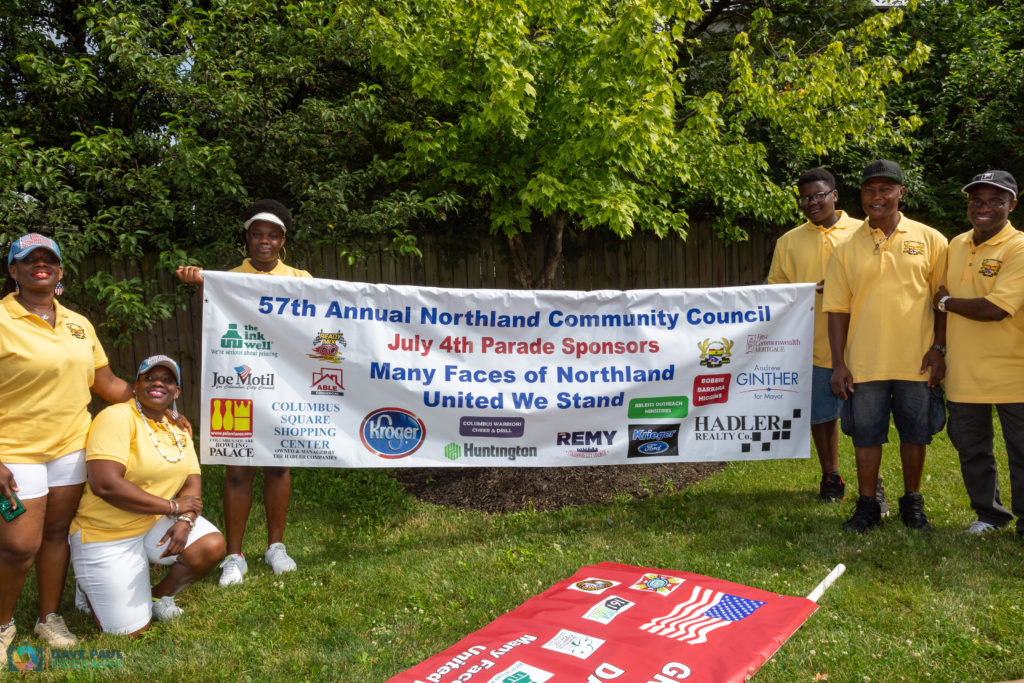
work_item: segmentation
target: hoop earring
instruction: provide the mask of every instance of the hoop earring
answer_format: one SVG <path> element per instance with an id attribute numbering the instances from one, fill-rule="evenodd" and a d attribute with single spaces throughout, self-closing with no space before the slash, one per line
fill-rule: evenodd
<path id="1" fill-rule="evenodd" d="M 59 281 L 55 288 L 54 293 L 57 296 L 61 296 L 64 292 L 64 286 L 62 281 Z"/>
<path id="2" fill-rule="evenodd" d="M 282 263 L 285 259 L 286 253 L 286 247 L 282 246 L 279 253 L 279 259 Z"/>

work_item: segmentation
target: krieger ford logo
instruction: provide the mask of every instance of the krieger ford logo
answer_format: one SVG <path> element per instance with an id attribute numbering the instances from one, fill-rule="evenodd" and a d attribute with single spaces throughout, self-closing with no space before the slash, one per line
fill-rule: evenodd
<path id="1" fill-rule="evenodd" d="M 674 424 L 647 424 L 629 425 L 629 448 L 626 458 L 668 456 L 675 456 L 679 454 L 678 443 L 679 423 Z"/>
<path id="2" fill-rule="evenodd" d="M 367 415 L 360 426 L 360 439 L 366 448 L 380 457 L 388 459 L 396 459 L 405 457 L 416 451 L 425 441 L 425 425 L 414 413 L 401 408 L 390 407 L 376 410 Z"/>

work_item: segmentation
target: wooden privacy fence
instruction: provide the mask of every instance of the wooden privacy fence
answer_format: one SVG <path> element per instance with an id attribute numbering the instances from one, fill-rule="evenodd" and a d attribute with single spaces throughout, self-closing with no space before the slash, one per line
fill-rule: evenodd
<path id="1" fill-rule="evenodd" d="M 686 242 L 676 237 L 661 239 L 643 233 L 625 240 L 597 231 L 575 236 L 565 250 L 554 288 L 571 290 L 695 288 L 755 284 L 764 281 L 778 233 L 752 231 L 748 241 L 726 246 L 708 225 L 692 226 Z M 320 247 L 305 251 L 290 243 L 287 263 L 310 271 L 315 277 L 360 282 L 463 288 L 490 288 L 517 289 L 503 239 L 484 239 L 475 253 L 452 265 L 440 244 L 421 241 L 422 258 L 380 255 L 350 266 L 334 250 Z M 196 426 L 201 416 L 199 408 L 201 361 L 201 304 L 198 295 L 193 295 L 187 308 L 177 310 L 174 316 L 158 323 L 146 333 L 138 334 L 131 345 L 124 349 L 106 348 L 112 369 L 119 375 L 129 379 L 143 358 L 162 352 L 178 360 L 182 373 L 182 396 L 177 406 Z M 97 256 L 80 265 L 78 276 L 83 280 L 99 270 L 108 270 L 117 275 L 157 279 L 159 291 L 168 292 L 183 285 L 169 272 L 156 270 L 156 255 L 149 255 L 138 264 L 112 263 L 108 258 Z M 92 317 L 98 328 L 103 321 Z"/>

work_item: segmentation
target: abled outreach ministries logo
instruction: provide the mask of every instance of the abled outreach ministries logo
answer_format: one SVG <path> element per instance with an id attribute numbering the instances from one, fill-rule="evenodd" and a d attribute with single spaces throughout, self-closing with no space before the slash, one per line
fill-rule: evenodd
<path id="1" fill-rule="evenodd" d="M 366 416 L 360 425 L 360 438 L 364 446 L 377 456 L 388 459 L 398 459 L 413 454 L 425 441 L 425 425 L 415 414 L 402 408 L 389 407 L 376 410 Z"/>
<path id="2" fill-rule="evenodd" d="M 210 437 L 219 437 L 246 438 L 253 436 L 252 426 L 253 401 L 248 399 L 237 400 L 233 399 L 212 399 L 210 409 Z"/>

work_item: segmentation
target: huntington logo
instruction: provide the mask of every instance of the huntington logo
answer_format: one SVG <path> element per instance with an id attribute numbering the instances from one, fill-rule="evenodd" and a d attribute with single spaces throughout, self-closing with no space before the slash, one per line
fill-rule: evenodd
<path id="1" fill-rule="evenodd" d="M 210 437 L 248 438 L 253 436 L 252 425 L 253 400 L 245 399 L 241 400 L 227 399 L 212 399 L 210 417 Z"/>
<path id="2" fill-rule="evenodd" d="M 277 352 L 272 351 L 272 344 L 255 325 L 245 324 L 240 331 L 238 324 L 233 323 L 228 325 L 228 329 L 222 335 L 219 341 L 219 348 L 210 349 L 213 354 L 222 354 L 277 357 Z"/>
<path id="3" fill-rule="evenodd" d="M 450 443 L 445 446 L 444 451 L 444 456 L 451 460 L 458 460 L 461 456 L 461 449 L 459 445 L 455 443 Z"/>

